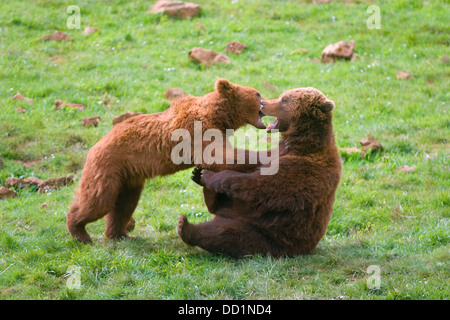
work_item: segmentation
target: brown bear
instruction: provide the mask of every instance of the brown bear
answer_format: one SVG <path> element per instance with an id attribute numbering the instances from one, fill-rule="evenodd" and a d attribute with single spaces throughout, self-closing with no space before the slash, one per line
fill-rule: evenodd
<path id="1" fill-rule="evenodd" d="M 212 253 L 223 253 L 236 258 L 253 254 L 269 254 L 275 257 L 290 256 L 312 253 L 325 233 L 332 214 L 335 193 L 341 177 L 341 163 L 333 132 L 332 121 L 332 110 L 335 104 L 326 98 L 319 90 L 312 88 L 300 88 L 284 92 L 278 99 L 262 102 L 262 110 L 265 114 L 278 117 L 268 128 L 268 132 L 278 128 L 282 136 L 279 146 L 279 158 L 272 161 L 279 161 L 278 172 L 273 175 L 261 175 L 261 166 L 241 166 L 238 171 L 226 170 L 215 172 L 208 170 L 194 170 L 193 180 L 204 186 L 204 197 L 208 210 L 215 215 L 210 221 L 197 224 L 190 224 L 185 216 L 179 217 L 178 233 L 182 240 L 189 245 L 198 246 Z"/>
<path id="2" fill-rule="evenodd" d="M 225 134 L 226 129 L 236 129 L 248 123 L 258 128 L 266 128 L 261 119 L 261 95 L 256 89 L 231 83 L 224 79 L 218 79 L 215 84 L 215 91 L 201 97 L 187 96 L 174 100 L 168 109 L 161 113 L 137 115 L 119 123 L 95 145 L 89 151 L 80 181 L 78 193 L 67 214 L 67 226 L 71 235 L 82 242 L 92 242 L 85 228 L 86 224 L 106 216 L 106 225 L 105 234 L 108 239 L 115 239 L 127 237 L 127 231 L 134 229 L 134 221 L 131 216 L 137 205 L 146 179 L 170 174 L 194 166 L 194 161 L 177 164 L 171 158 L 172 150 L 179 141 L 172 141 L 175 129 L 184 129 L 193 136 L 196 121 L 200 121 L 202 132 L 210 128 L 218 129 Z M 202 150 L 208 145 L 209 141 L 200 141 Z M 212 163 L 208 168 L 217 169 L 217 164 Z M 195 139 L 191 139 L 193 148 Z M 193 157 L 196 152 L 191 152 Z"/>

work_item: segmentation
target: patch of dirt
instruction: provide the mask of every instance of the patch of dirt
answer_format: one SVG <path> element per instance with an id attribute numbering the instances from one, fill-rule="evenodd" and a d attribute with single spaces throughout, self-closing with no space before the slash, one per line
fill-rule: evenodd
<path id="1" fill-rule="evenodd" d="M 86 109 L 85 105 L 73 103 L 67 101 L 56 99 L 58 100 L 54 100 L 55 110 L 59 110 L 64 106 L 70 107 L 71 108 L 75 108 L 82 111 Z"/>
<path id="2" fill-rule="evenodd" d="M 238 41 L 230 41 L 232 42 L 228 42 L 225 49 L 225 52 L 233 54 L 239 54 L 243 52 L 247 47 L 248 46 Z"/>
<path id="3" fill-rule="evenodd" d="M 208 67 L 212 66 L 214 64 L 219 63 L 223 63 L 227 64 L 231 62 L 231 60 L 226 56 L 220 53 L 210 50 L 199 47 L 194 47 L 193 49 L 189 50 L 188 54 L 190 61 L 200 63 L 205 65 Z"/>
<path id="4" fill-rule="evenodd" d="M 23 188 L 31 186 L 36 186 L 38 189 L 38 193 L 46 192 L 52 189 L 57 189 L 61 187 L 69 185 L 73 183 L 73 177 L 69 176 L 67 177 L 50 178 L 46 180 L 42 180 L 38 178 L 34 177 L 29 177 L 25 179 L 16 178 L 10 177 L 6 179 L 5 184 L 5 188 L 13 187 L 16 188 Z"/>
<path id="5" fill-rule="evenodd" d="M 324 63 L 335 62 L 342 59 L 347 60 L 352 60 L 356 58 L 356 56 L 354 53 L 355 41 L 351 40 L 350 42 L 346 42 L 342 41 L 329 45 L 323 49 L 321 56 L 321 62 Z"/>
<path id="6" fill-rule="evenodd" d="M 27 168 L 32 166 L 40 162 L 42 160 L 40 159 L 34 159 L 36 160 L 22 161 L 21 161 L 23 166 Z"/>
<path id="7" fill-rule="evenodd" d="M 201 32 L 202 33 L 206 32 L 205 31 L 205 27 L 199 22 L 196 22 L 195 27 L 199 29 Z"/>
<path id="8" fill-rule="evenodd" d="M 129 118 L 143 114 L 142 112 L 132 112 L 130 111 L 128 112 L 115 117 L 112 121 L 113 125 L 115 125 Z"/>
<path id="9" fill-rule="evenodd" d="M 30 104 L 34 104 L 34 100 L 30 98 L 25 97 L 21 94 L 18 92 L 17 94 L 13 96 L 12 100 L 18 100 L 23 101 Z"/>
<path id="10" fill-rule="evenodd" d="M 397 171 L 408 173 L 413 172 L 416 170 L 416 166 L 410 166 L 407 165 L 397 168 Z"/>
<path id="11" fill-rule="evenodd" d="M 361 153 L 361 149 L 355 147 L 351 147 L 349 148 L 341 148 L 341 151 L 343 151 L 349 154 L 356 153 Z"/>
<path id="12" fill-rule="evenodd" d="M 303 48 L 299 48 L 299 49 L 294 50 L 290 52 L 290 55 L 298 54 L 301 55 L 306 53 L 310 53 L 309 52 L 308 50 Z"/>
<path id="13" fill-rule="evenodd" d="M 6 187 L 0 187 L 0 199 L 16 198 L 17 197 L 17 193 L 15 191 L 11 190 Z"/>
<path id="14" fill-rule="evenodd" d="M 87 35 L 98 32 L 98 28 L 94 27 L 86 27 L 83 32 L 84 35 Z"/>
<path id="15" fill-rule="evenodd" d="M 171 17 L 175 17 L 179 18 L 184 19 L 196 16 L 200 14 L 201 9 L 199 5 L 194 3 L 178 1 L 172 1 L 160 0 L 155 3 L 146 13 L 163 13 L 163 14 Z"/>
<path id="16" fill-rule="evenodd" d="M 361 140 L 360 141 L 360 145 L 361 143 L 362 150 L 361 154 L 364 155 L 370 150 L 373 152 L 376 151 L 382 151 L 385 149 L 384 148 L 377 140 L 372 137 L 368 137 Z"/>
<path id="17" fill-rule="evenodd" d="M 178 88 L 168 88 L 164 94 L 164 97 L 170 100 L 176 99 L 177 98 L 182 97 L 187 95 L 184 91 Z"/>
<path id="18" fill-rule="evenodd" d="M 409 73 L 401 71 L 398 71 L 396 75 L 397 79 L 405 80 L 411 77 L 412 75 Z"/>
<path id="19" fill-rule="evenodd" d="M 97 127 L 101 120 L 102 120 L 100 116 L 94 116 L 92 117 L 84 117 L 81 122 L 82 125 L 86 127 L 93 127 L 91 126 Z"/>
<path id="20" fill-rule="evenodd" d="M 72 41 L 74 38 L 67 35 L 65 32 L 56 30 L 53 34 L 43 36 L 40 40 L 43 41 L 51 41 L 49 40 L 56 41 Z"/>

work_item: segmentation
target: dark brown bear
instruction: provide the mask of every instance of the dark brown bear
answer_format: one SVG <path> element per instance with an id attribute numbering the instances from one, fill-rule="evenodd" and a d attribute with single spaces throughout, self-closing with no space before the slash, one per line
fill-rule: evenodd
<path id="1" fill-rule="evenodd" d="M 233 84 L 224 79 L 218 79 L 215 85 L 216 90 L 202 97 L 187 96 L 175 100 L 168 109 L 161 113 L 138 115 L 123 121 L 114 126 L 112 130 L 89 150 L 82 175 L 76 200 L 71 204 L 67 217 L 67 227 L 72 236 L 82 242 L 90 242 L 91 238 L 85 229 L 85 225 L 106 216 L 106 227 L 105 234 L 107 238 L 114 239 L 127 237 L 127 232 L 135 226 L 132 216 L 141 194 L 146 179 L 169 174 L 194 166 L 195 161 L 191 159 L 190 163 L 175 164 L 172 160 L 172 150 L 180 142 L 171 140 L 176 129 L 184 129 L 194 137 L 195 121 L 201 121 L 203 132 L 214 128 L 220 130 L 225 135 L 226 129 L 236 129 L 248 123 L 260 128 L 265 128 L 260 118 L 261 96 L 256 89 Z M 201 141 L 202 151 L 210 142 Z M 194 139 L 192 139 L 192 158 L 195 154 Z M 206 168 L 218 169 L 213 163 Z"/>
<path id="2" fill-rule="evenodd" d="M 275 175 L 261 175 L 261 166 L 254 168 L 243 166 L 241 172 L 226 170 L 217 173 L 209 170 L 203 170 L 200 174 L 192 178 L 204 186 L 204 198 L 210 212 L 215 215 L 212 220 L 195 225 L 188 222 L 184 215 L 179 218 L 178 232 L 183 241 L 192 246 L 198 246 L 212 253 L 224 253 L 236 258 L 253 254 L 269 254 L 275 257 L 300 255 L 312 253 L 325 233 L 332 214 L 335 192 L 339 184 L 341 173 L 341 162 L 333 133 L 332 120 L 332 110 L 335 104 L 326 98 L 321 92 L 313 88 L 302 88 L 286 91 L 277 99 L 263 102 L 262 111 L 267 114 L 278 118 L 267 130 L 278 129 L 283 133 L 280 145 L 279 169 Z"/>

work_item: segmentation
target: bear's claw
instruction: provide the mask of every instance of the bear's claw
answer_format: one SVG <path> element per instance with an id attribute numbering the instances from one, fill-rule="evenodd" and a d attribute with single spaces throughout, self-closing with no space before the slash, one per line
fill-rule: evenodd
<path id="1" fill-rule="evenodd" d="M 198 184 L 202 186 L 204 186 L 204 184 L 202 184 L 201 179 L 202 173 L 202 169 L 199 167 L 195 167 L 192 172 L 191 180 Z"/>

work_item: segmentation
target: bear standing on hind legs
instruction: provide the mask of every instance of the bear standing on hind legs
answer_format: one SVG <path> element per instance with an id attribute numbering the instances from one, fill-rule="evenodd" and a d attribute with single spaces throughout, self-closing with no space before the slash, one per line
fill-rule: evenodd
<path id="1" fill-rule="evenodd" d="M 71 235 L 82 242 L 91 242 L 91 238 L 85 229 L 85 225 L 106 216 L 106 225 L 105 236 L 110 239 L 125 238 L 134 225 L 132 215 L 138 203 L 146 179 L 170 174 L 194 166 L 193 158 L 189 164 L 175 164 L 171 158 L 172 149 L 178 142 L 172 140 L 172 133 L 178 129 L 186 129 L 194 137 L 194 121 L 201 121 L 203 131 L 214 128 L 220 130 L 224 137 L 226 129 L 237 129 L 246 124 L 251 124 L 258 128 L 266 128 L 261 120 L 261 96 L 256 89 L 231 83 L 224 79 L 217 79 L 215 86 L 216 90 L 202 97 L 187 96 L 175 100 L 168 109 L 160 113 L 141 115 L 130 118 L 118 124 L 96 144 L 88 152 L 75 201 L 71 204 L 67 217 L 67 226 Z M 210 142 L 202 141 L 202 151 Z M 213 164 L 205 167 L 213 169 L 218 167 Z"/>
<path id="2" fill-rule="evenodd" d="M 209 170 L 194 170 L 193 180 L 204 186 L 204 198 L 209 211 L 215 215 L 212 220 L 194 225 L 188 222 L 186 216 L 180 216 L 177 231 L 182 240 L 189 245 L 198 246 L 212 253 L 222 253 L 237 258 L 253 254 L 269 254 L 275 257 L 290 256 L 312 253 L 325 233 L 332 214 L 335 193 L 339 183 L 341 174 L 341 162 L 333 133 L 332 114 L 334 103 L 326 98 L 319 90 L 312 88 L 300 88 L 284 92 L 279 99 L 261 102 L 264 114 L 277 117 L 274 123 L 269 126 L 267 130 L 278 129 L 283 134 L 279 147 L 280 151 L 278 170 L 275 175 L 261 175 L 261 166 L 249 172 L 244 166 L 242 172 L 227 170 L 216 172 Z"/>

